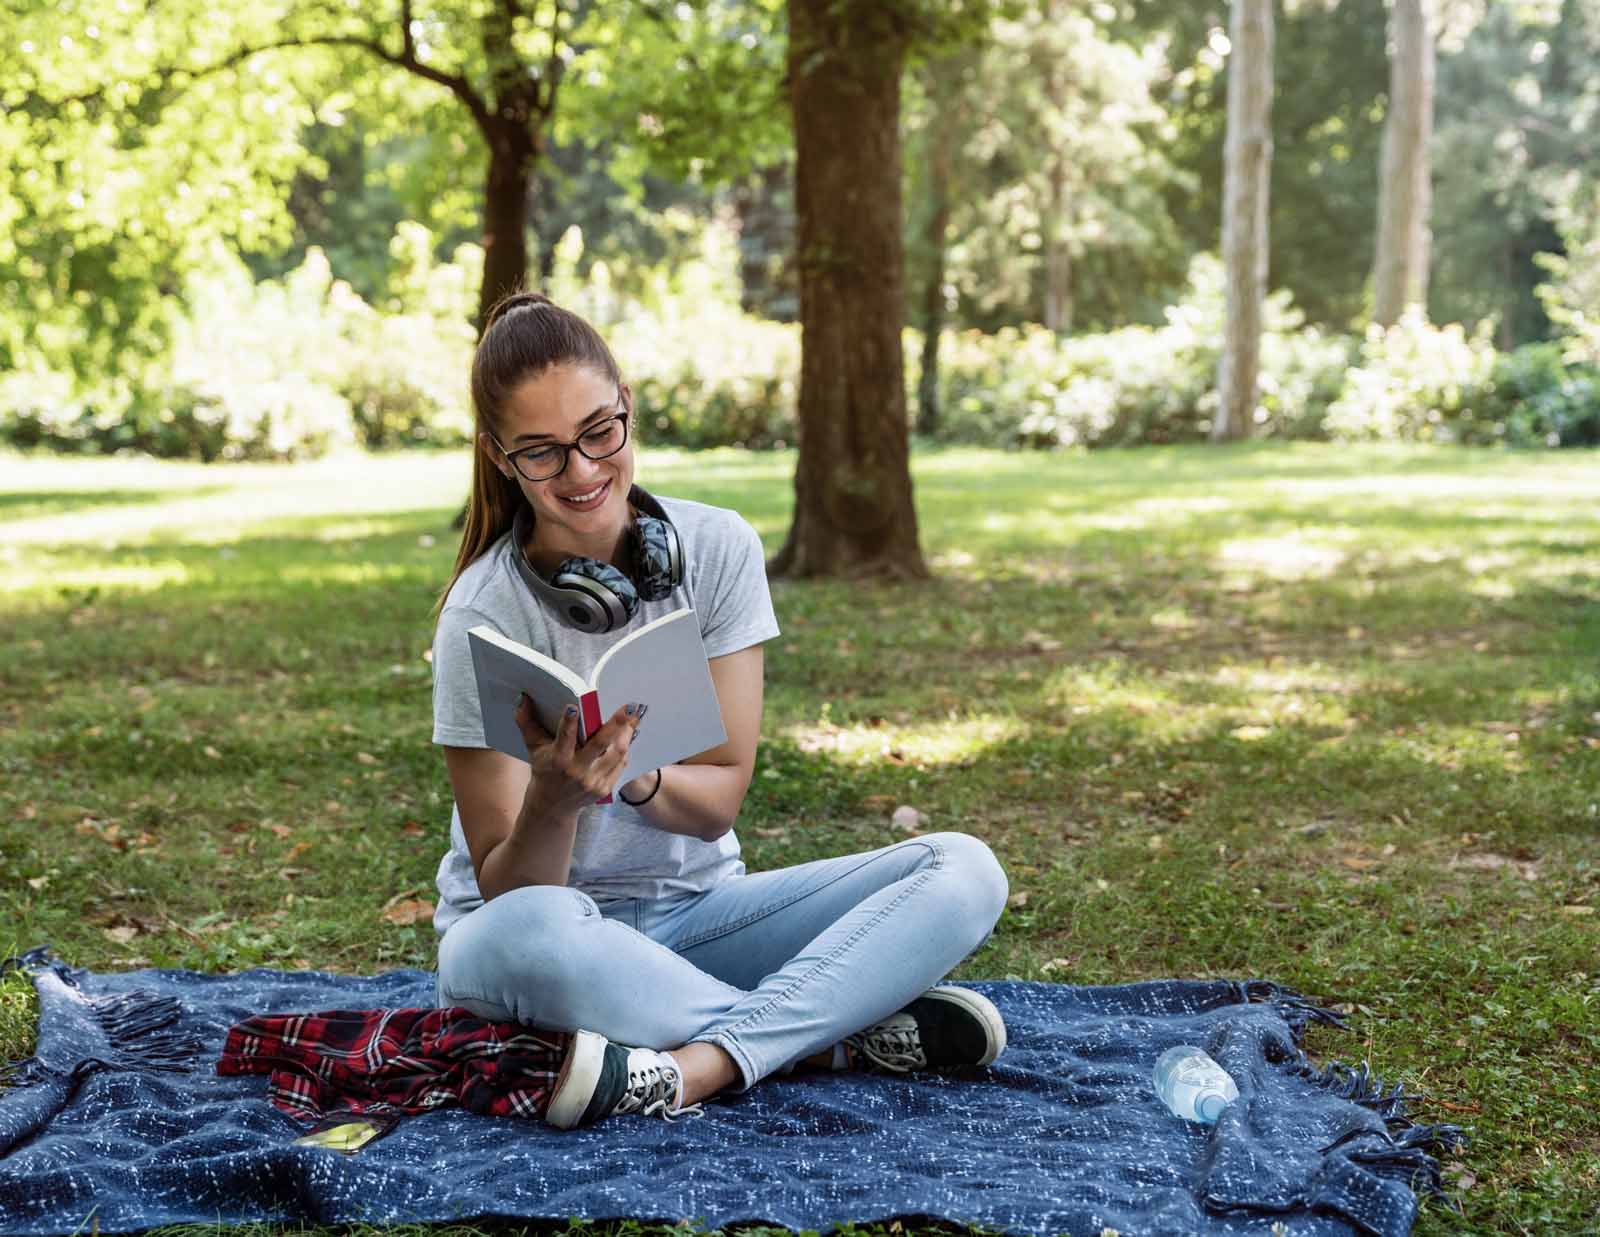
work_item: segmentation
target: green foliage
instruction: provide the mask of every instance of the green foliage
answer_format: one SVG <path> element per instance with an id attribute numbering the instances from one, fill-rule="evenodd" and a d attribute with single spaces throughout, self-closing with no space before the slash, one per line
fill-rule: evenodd
<path id="1" fill-rule="evenodd" d="M 945 366 L 944 420 L 939 437 L 953 441 L 1012 446 L 1111 446 L 1204 440 L 1215 408 L 1215 388 L 1224 304 L 1221 266 L 1214 257 L 1203 255 L 1192 264 L 1189 291 L 1180 303 L 1168 308 L 1163 327 L 1134 327 L 1061 339 L 1039 327 L 1009 328 L 992 337 L 970 332 L 954 339 Z M 1317 437 L 1323 414 L 1339 389 L 1340 375 L 1348 359 L 1346 342 L 1309 326 L 1282 291 L 1267 299 L 1262 357 L 1261 404 L 1257 417 L 1259 431 L 1289 437 Z"/>
<path id="2" fill-rule="evenodd" d="M 315 248 L 285 279 L 255 283 L 238 260 L 218 246 L 205 272 L 190 278 L 186 315 L 174 324 L 171 357 L 134 371 L 118 382 L 81 386 L 62 373 L 33 368 L 0 378 L 0 441 L 96 453 L 130 450 L 160 456 L 202 459 L 292 459 L 347 446 L 443 445 L 464 442 L 471 431 L 465 387 L 473 340 L 471 319 L 482 252 L 466 246 L 452 264 L 433 263 L 429 236 L 418 224 L 405 224 L 395 240 L 395 313 L 379 314 L 331 274 L 326 258 Z"/>
<path id="3" fill-rule="evenodd" d="M 1344 389 L 1328 414 L 1326 429 L 1333 439 L 1431 441 L 1526 447 L 1578 446 L 1600 444 L 1600 368 L 1566 361 L 1559 344 L 1528 344 L 1510 353 L 1496 354 L 1485 329 L 1470 337 L 1459 325 L 1434 327 L 1412 311 L 1391 329 L 1370 328 L 1355 364 L 1346 375 Z"/>
<path id="4" fill-rule="evenodd" d="M 1569 362 L 1558 343 L 1529 344 L 1498 357 L 1489 383 L 1477 402 L 1475 422 L 1488 425 L 1494 437 L 1519 446 L 1600 446 L 1600 366 Z M 1463 432 L 1463 440 L 1475 440 Z"/>
<path id="5" fill-rule="evenodd" d="M 1374 325 L 1368 329 L 1357 360 L 1348 373 L 1343 391 L 1329 410 L 1325 427 L 1338 440 L 1450 441 L 1472 420 L 1474 397 L 1488 381 L 1494 367 L 1496 353 L 1485 329 L 1470 336 L 1459 324 L 1434 327 L 1414 307 L 1389 329 Z"/>

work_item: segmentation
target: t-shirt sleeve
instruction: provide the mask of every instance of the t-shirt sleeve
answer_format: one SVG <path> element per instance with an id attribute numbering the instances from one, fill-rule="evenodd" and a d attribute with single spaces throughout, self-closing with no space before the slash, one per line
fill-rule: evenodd
<path id="1" fill-rule="evenodd" d="M 435 744 L 486 749 L 488 744 L 484 734 L 477 685 L 467 633 L 473 626 L 488 625 L 500 632 L 500 627 L 478 611 L 464 606 L 446 608 L 441 615 L 435 632 L 432 651 L 434 729 L 432 739 Z"/>
<path id="2" fill-rule="evenodd" d="M 762 543 L 754 528 L 741 517 L 731 514 L 728 531 L 722 539 L 722 553 L 715 559 L 708 602 L 696 602 L 702 611 L 702 635 L 708 659 L 726 655 L 773 638 L 780 634 L 768 587 Z"/>

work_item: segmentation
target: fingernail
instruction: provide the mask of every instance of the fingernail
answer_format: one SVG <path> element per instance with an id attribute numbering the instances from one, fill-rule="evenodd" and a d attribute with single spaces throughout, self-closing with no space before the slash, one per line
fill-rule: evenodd
<path id="1" fill-rule="evenodd" d="M 526 693 L 519 693 L 517 704 L 517 708 L 520 709 L 529 705 L 529 699 Z"/>
<path id="2" fill-rule="evenodd" d="M 624 711 L 626 716 L 633 716 L 636 711 L 636 706 L 630 703 L 626 705 Z"/>
<path id="3" fill-rule="evenodd" d="M 577 716 L 578 710 L 576 706 L 568 703 L 564 711 L 566 717 L 571 718 Z"/>

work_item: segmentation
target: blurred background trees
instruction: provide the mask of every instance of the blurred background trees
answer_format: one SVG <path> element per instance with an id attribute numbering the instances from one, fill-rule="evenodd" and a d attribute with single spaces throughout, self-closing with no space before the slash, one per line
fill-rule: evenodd
<path id="1" fill-rule="evenodd" d="M 0 441 L 70 450 L 134 449 L 200 457 L 295 456 L 340 445 L 461 444 L 470 430 L 463 378 L 481 305 L 519 271 L 605 328 L 639 389 L 643 431 L 659 443 L 794 446 L 800 427 L 802 305 L 789 10 L 780 0 L 494 0 L 397 0 L 359 7 L 323 0 L 208 6 L 196 0 L 5 0 L 2 32 L 11 51 L 0 102 Z M 1254 394 L 1242 404 L 1248 433 L 1553 445 L 1600 442 L 1600 231 L 1597 227 L 1600 0 L 1276 0 L 1266 276 Z M 1222 251 L 1231 3 L 1170 0 L 899 0 L 879 6 L 904 31 L 898 97 L 901 266 L 858 273 L 896 291 L 908 420 L 923 440 L 1057 447 L 1205 439 L 1218 419 L 1226 298 Z M 1396 84 L 1420 86 L 1433 62 L 1431 135 Z M 844 152 L 871 127 L 836 118 L 823 148 Z M 1378 275 L 1425 246 L 1393 295 Z M 497 195 L 512 167 L 522 193 Z M 860 34 L 884 56 L 886 33 Z"/>

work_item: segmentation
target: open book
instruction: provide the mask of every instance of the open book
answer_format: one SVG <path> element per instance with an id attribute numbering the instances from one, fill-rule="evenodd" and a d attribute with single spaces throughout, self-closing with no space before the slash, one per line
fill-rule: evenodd
<path id="1" fill-rule="evenodd" d="M 492 748 L 525 761 L 528 755 L 514 716 L 520 693 L 528 693 L 540 723 L 553 736 L 569 703 L 579 706 L 580 744 L 599 729 L 618 709 L 633 701 L 648 705 L 648 713 L 636 734 L 618 784 L 721 744 L 727 737 L 694 610 L 682 609 L 656 620 L 622 638 L 601 657 L 588 681 L 548 656 L 480 624 L 468 632 L 486 741 Z"/>

